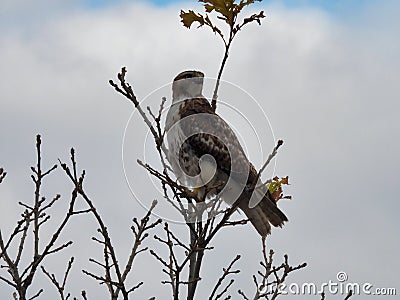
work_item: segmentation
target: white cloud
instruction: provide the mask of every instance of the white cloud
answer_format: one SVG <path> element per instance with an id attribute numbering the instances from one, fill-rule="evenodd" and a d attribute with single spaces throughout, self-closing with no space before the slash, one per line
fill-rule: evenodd
<path id="1" fill-rule="evenodd" d="M 395 250 L 399 245 L 397 230 L 399 224 L 395 212 L 400 208 L 396 201 L 399 142 L 395 139 L 400 134 L 397 79 L 400 71 L 398 60 L 399 46 L 398 21 L 392 12 L 399 8 L 397 3 L 387 2 L 391 4 L 370 7 L 350 22 L 341 21 L 316 10 L 291 10 L 281 6 L 267 6 L 268 16 L 262 27 L 250 26 L 235 41 L 224 77 L 248 91 L 258 100 L 270 119 L 277 137 L 285 139 L 286 143 L 279 156 L 277 170 L 280 175 L 289 174 L 293 183 L 290 190 L 296 200 L 282 205 L 291 220 L 283 230 L 275 230 L 270 244 L 280 253 L 287 252 L 294 263 L 308 261 L 310 265 L 307 271 L 294 276 L 293 281 L 328 280 L 344 269 L 352 280 L 365 280 L 385 286 L 394 285 L 399 261 Z M 131 106 L 108 86 L 107 82 L 125 64 L 128 68 L 128 76 L 140 98 L 169 81 L 183 69 L 202 69 L 209 76 L 215 76 L 222 53 L 222 45 L 213 34 L 203 29 L 189 31 L 179 24 L 178 14 L 180 7 L 156 8 L 142 4 L 124 5 L 118 7 L 94 11 L 80 11 L 73 9 L 41 23 L 26 23 L 14 28 L 5 25 L 0 41 L 0 99 L 2 116 L 0 120 L 1 160 L 10 175 L 0 189 L 1 199 L 25 199 L 34 189 L 27 183 L 29 167 L 34 161 L 34 135 L 39 132 L 43 133 L 45 163 L 49 166 L 59 157 L 67 160 L 69 146 L 76 146 L 80 163 L 87 171 L 87 188 L 106 220 L 122 255 L 126 255 L 129 247 L 129 222 L 133 215 L 140 216 L 143 211 L 130 195 L 124 180 L 120 153 L 124 126 L 132 110 Z M 246 243 L 235 243 L 237 237 L 233 230 L 216 242 L 220 249 L 229 244 L 224 255 L 233 257 L 239 251 L 254 266 L 253 257 L 259 254 L 257 237 L 251 228 L 239 230 Z M 95 224 L 81 218 L 67 231 L 71 237 L 83 226 L 89 230 L 76 244 L 87 243 L 88 253 L 101 253 L 88 239 L 95 233 Z M 150 279 L 159 270 L 149 256 L 137 265 L 150 264 L 156 268 L 150 272 L 140 271 L 150 283 L 140 292 L 142 297 L 161 294 L 157 278 Z M 67 198 L 69 184 L 59 172 L 50 191 L 61 190 Z M 238 284 L 247 288 L 252 284 L 250 275 L 256 271 L 245 264 Z M 4 221 L 9 214 L 16 215 L 15 208 L 1 202 L 1 228 L 11 225 Z M 80 273 L 81 265 L 75 268 L 77 278 L 71 281 L 76 296 L 82 288 Z M 217 268 L 208 272 L 216 275 L 224 265 L 210 253 L 208 258 Z M 258 153 L 249 145 L 250 157 L 257 161 Z M 266 124 L 255 118 L 252 122 L 257 129 Z M 91 284 L 91 294 L 95 296 L 97 286 Z M 13 190 L 20 181 L 24 182 L 21 189 Z M 148 192 L 149 201 L 158 195 Z M 43 278 L 37 279 L 37 286 L 42 285 Z M 138 176 L 143 177 L 143 171 L 137 168 Z M 76 246 L 66 256 L 75 254 Z M 4 287 L 0 285 L 0 293 L 4 295 Z"/>

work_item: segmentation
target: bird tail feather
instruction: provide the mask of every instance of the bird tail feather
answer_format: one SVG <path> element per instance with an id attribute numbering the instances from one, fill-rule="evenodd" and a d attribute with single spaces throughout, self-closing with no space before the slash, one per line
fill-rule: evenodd
<path id="1" fill-rule="evenodd" d="M 266 236 L 271 233 L 271 228 L 270 224 L 276 227 L 282 227 L 285 221 L 288 221 L 288 219 L 284 213 L 278 208 L 276 203 L 272 196 L 268 191 L 261 200 L 258 204 L 251 208 L 249 205 L 249 201 L 240 201 L 242 199 L 239 199 L 239 206 L 238 206 L 246 215 L 257 231 L 261 236 Z"/>

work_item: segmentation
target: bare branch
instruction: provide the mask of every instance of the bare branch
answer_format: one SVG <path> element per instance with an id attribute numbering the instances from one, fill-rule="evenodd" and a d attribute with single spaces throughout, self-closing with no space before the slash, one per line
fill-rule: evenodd
<path id="1" fill-rule="evenodd" d="M 40 289 L 35 295 L 30 298 L 29 299 L 29 300 L 33 300 L 39 297 L 40 295 L 44 290 L 42 289 Z"/>
<path id="2" fill-rule="evenodd" d="M 100 276 L 84 270 L 83 273 L 96 280 L 107 285 L 110 295 L 112 299 L 117 299 L 121 292 L 124 299 L 128 299 L 128 294 L 134 291 L 142 285 L 140 283 L 136 286 L 128 290 L 125 284 L 126 279 L 132 268 L 134 260 L 138 254 L 146 250 L 146 248 L 140 248 L 143 242 L 148 236 L 147 231 L 152 229 L 159 224 L 161 220 L 150 222 L 150 216 L 158 201 L 154 201 L 151 207 L 145 216 L 141 219 L 140 223 L 135 219 L 133 220 L 134 224 L 131 228 L 134 234 L 135 238 L 128 261 L 124 269 L 122 271 L 117 258 L 116 253 L 106 226 L 101 216 L 95 207 L 92 201 L 83 189 L 83 185 L 85 173 L 84 170 L 78 178 L 77 164 L 75 158 L 75 151 L 71 148 L 71 155 L 72 171 L 65 163 L 61 163 L 61 166 L 74 185 L 74 193 L 81 196 L 89 208 L 78 211 L 73 211 L 72 214 L 92 213 L 99 226 L 98 232 L 101 234 L 102 240 L 95 237 L 91 238 L 103 246 L 103 253 L 104 263 L 101 263 L 91 258 L 90 261 L 104 268 L 105 276 Z M 133 94 L 130 89 L 129 85 L 125 85 L 126 93 Z M 121 73 L 119 78 L 123 79 Z M 113 278 L 114 274 L 116 278 Z"/>
<path id="3" fill-rule="evenodd" d="M 212 300 L 214 296 L 218 289 L 221 285 L 228 275 L 232 274 L 236 274 L 240 272 L 240 270 L 231 270 L 233 266 L 241 257 L 240 255 L 237 255 L 231 262 L 228 267 L 229 268 L 223 269 L 223 274 L 219 279 L 212 292 L 209 298 L 209 300 Z M 234 283 L 233 278 L 228 285 L 226 287 L 215 299 L 219 299 L 223 294 L 227 292 L 228 288 Z"/>
<path id="4" fill-rule="evenodd" d="M 15 288 L 16 290 L 17 286 L 17 285 L 5 278 L 1 276 L 0 275 L 0 280 L 4 281 L 5 282 L 9 285 Z"/>
<path id="5" fill-rule="evenodd" d="M 238 294 L 242 296 L 244 300 L 250 300 L 245 294 L 243 291 L 239 290 L 238 289 Z"/>
<path id="6" fill-rule="evenodd" d="M 55 253 L 71 245 L 71 241 L 64 243 L 57 247 L 53 247 L 59 239 L 61 233 L 69 221 L 73 213 L 76 198 L 73 192 L 69 205 L 69 209 L 59 225 L 54 231 L 50 239 L 44 242 L 40 241 L 40 227 L 50 219 L 50 215 L 47 215 L 45 211 L 53 205 L 60 198 L 60 194 L 56 196 L 45 205 L 46 197 L 41 196 L 42 183 L 44 177 L 52 173 L 56 169 L 56 165 L 46 171 L 42 171 L 41 142 L 41 135 L 36 135 L 36 149 L 37 159 L 36 166 L 31 168 L 33 173 L 32 177 L 35 187 L 33 205 L 31 205 L 20 202 L 19 203 L 25 210 L 10 236 L 5 244 L 0 231 L 0 256 L 6 263 L 5 267 L 10 275 L 11 279 L 2 278 L 4 282 L 12 283 L 20 299 L 27 299 L 27 292 L 32 283 L 39 266 L 48 255 Z M 28 235 L 32 235 L 32 249 L 33 254 L 31 259 L 24 268 L 19 266 L 23 256 L 26 257 L 27 250 L 26 243 Z M 15 259 L 12 259 L 8 248 L 20 233 L 20 237 L 16 250 Z M 39 297 L 43 290 L 41 290 L 29 299 L 34 299 Z M 40 249 L 39 245 L 43 245 L 43 249 Z"/>
<path id="7" fill-rule="evenodd" d="M 29 227 L 30 223 L 28 212 L 26 210 L 25 214 L 26 218 L 25 219 L 25 225 L 22 231 L 22 235 L 20 239 L 17 256 L 15 260 L 15 265 L 18 266 L 21 258 L 24 247 L 24 246 L 28 232 Z"/>
<path id="8" fill-rule="evenodd" d="M 117 84 L 110 80 L 109 81 L 110 85 L 112 85 L 116 91 L 124 96 L 133 103 L 133 104 L 140 114 L 142 118 L 150 130 L 152 134 L 155 139 L 156 145 L 163 148 L 161 135 L 159 135 L 147 116 L 141 107 L 139 102 L 136 97 L 131 86 L 127 83 L 125 78 L 127 71 L 124 66 L 118 74 L 118 79 L 121 87 Z"/>
<path id="9" fill-rule="evenodd" d="M 81 293 L 82 296 L 84 300 L 88 300 L 86 291 L 84 289 Z"/>
<path id="10" fill-rule="evenodd" d="M 47 254 L 52 254 L 62 250 L 63 249 L 73 244 L 73 242 L 71 241 L 67 241 L 69 242 L 65 243 L 58 247 L 54 249 L 47 252 Z"/>
<path id="11" fill-rule="evenodd" d="M 61 284 L 58 282 L 54 274 L 50 274 L 42 265 L 41 268 L 43 272 L 50 280 L 56 288 L 60 296 L 61 300 L 67 300 L 69 296 L 69 293 L 66 297 L 65 294 L 65 288 L 67 281 L 68 276 L 70 271 L 71 270 L 74 259 L 74 257 L 71 257 L 69 261 L 66 269 L 64 273 L 63 279 Z"/>
<path id="12" fill-rule="evenodd" d="M 261 279 L 261 283 L 258 283 L 256 276 L 253 276 L 253 280 L 256 288 L 256 292 L 253 299 L 256 300 L 268 297 L 268 299 L 273 300 L 277 298 L 280 294 L 279 286 L 284 283 L 287 277 L 290 273 L 303 268 L 307 266 L 306 262 L 297 266 L 291 266 L 288 261 L 288 257 L 286 254 L 284 257 L 284 261 L 281 265 L 277 266 L 273 266 L 273 259 L 274 251 L 270 250 L 268 255 L 267 253 L 266 240 L 263 236 L 262 241 L 262 251 L 263 261 L 259 262 L 263 269 L 264 270 L 257 272 Z M 268 283 L 269 278 L 271 275 L 274 276 L 274 280 Z"/>
<path id="13" fill-rule="evenodd" d="M 111 239 L 109 235 L 108 230 L 103 221 L 100 215 L 97 211 L 91 199 L 87 195 L 83 188 L 83 183 L 85 174 L 84 170 L 78 178 L 77 164 L 75 158 L 75 153 L 74 149 L 71 149 L 71 153 L 72 173 L 70 169 L 65 163 L 61 163 L 62 168 L 74 184 L 74 189 L 73 193 L 78 194 L 81 196 L 89 207 L 90 212 L 92 213 L 100 227 L 100 233 L 104 239 L 105 249 L 105 255 L 109 254 L 112 262 L 112 267 L 114 268 L 117 278 L 117 287 L 121 283 L 123 283 L 122 276 L 121 272 L 114 248 L 112 244 Z M 123 284 L 120 286 L 120 290 L 124 296 L 127 296 L 127 290 Z M 106 279 L 104 279 L 104 283 L 109 281 Z M 92 274 L 87 272 L 87 275 Z M 97 277 L 91 276 L 96 279 Z M 73 210 L 71 213 L 74 214 Z M 111 280 L 108 282 L 111 283 Z"/>
<path id="14" fill-rule="evenodd" d="M 148 237 L 148 233 L 146 232 L 161 223 L 161 219 L 159 219 L 155 222 L 149 224 L 151 214 L 157 204 L 157 200 L 154 200 L 150 208 L 146 214 L 141 220 L 140 223 L 134 222 L 138 228 L 131 226 L 135 236 L 135 240 L 127 263 L 124 271 L 121 278 L 122 282 L 124 282 L 132 268 L 132 264 L 138 253 L 139 253 L 146 249 L 138 250 L 143 241 Z M 138 288 L 141 284 L 139 286 L 132 288 L 128 293 L 133 291 Z"/>
<path id="15" fill-rule="evenodd" d="M 353 294 L 353 292 L 354 291 L 350 290 L 344 300 L 348 300 Z"/>
<path id="16" fill-rule="evenodd" d="M 144 282 L 139 282 L 138 284 L 133 287 L 129 290 L 128 289 L 128 293 L 134 292 L 137 288 L 138 289 L 142 284 L 143 286 Z"/>
<path id="17" fill-rule="evenodd" d="M 52 167 L 47 171 L 42 174 L 43 178 L 44 177 L 48 175 L 58 167 L 56 164 L 54 165 L 52 166 L 54 167 Z"/>
<path id="18" fill-rule="evenodd" d="M 96 280 L 100 282 L 100 284 L 104 284 L 104 283 L 108 285 L 109 284 L 113 286 L 118 286 L 119 284 L 118 282 L 110 280 L 111 279 L 100 276 L 94 274 L 85 270 L 82 270 L 82 272 L 90 277 L 91 277 Z"/>
<path id="19" fill-rule="evenodd" d="M 0 183 L 2 183 L 2 182 L 6 176 L 7 175 L 7 171 L 6 173 L 3 168 L 0 168 Z"/>
<path id="20" fill-rule="evenodd" d="M 283 144 L 283 140 L 278 140 L 278 141 L 272 152 L 268 157 L 266 161 L 261 168 L 258 173 L 257 178 L 258 179 L 260 178 L 262 173 L 269 164 L 272 159 L 277 155 L 278 150 Z M 256 183 L 258 181 L 257 179 Z"/>
<path id="21" fill-rule="evenodd" d="M 59 194 L 57 194 L 48 204 L 40 208 L 39 213 L 41 213 L 48 209 L 48 208 L 52 207 L 52 206 L 55 202 L 61 198 L 61 195 Z"/>

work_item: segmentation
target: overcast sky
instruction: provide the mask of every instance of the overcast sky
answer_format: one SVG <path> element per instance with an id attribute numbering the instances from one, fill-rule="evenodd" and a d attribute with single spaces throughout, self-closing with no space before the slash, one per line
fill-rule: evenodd
<path id="1" fill-rule="evenodd" d="M 274 229 L 268 245 L 277 251 L 276 262 L 287 252 L 293 264 L 307 262 L 309 267 L 289 277 L 289 283 L 337 281 L 336 274 L 341 271 L 348 273 L 348 282 L 371 283 L 375 287 L 395 287 L 400 294 L 399 269 L 400 221 L 397 215 L 399 210 L 400 126 L 399 118 L 400 38 L 400 3 L 396 1 L 266 1 L 256 6 L 254 10 L 265 10 L 267 17 L 261 26 L 250 24 L 234 43 L 223 78 L 228 81 L 221 91 L 223 102 L 218 110 L 235 128 L 251 160 L 259 168 L 274 144 L 274 137 L 286 141 L 276 161 L 275 174 L 290 177 L 291 186 L 286 190 L 294 199 L 279 204 L 290 220 L 283 229 Z M 162 199 L 158 187 L 136 163 L 138 157 L 156 165 L 157 160 L 145 127 L 136 115 L 130 103 L 114 92 L 107 82 L 125 65 L 128 69 L 128 77 L 139 99 L 156 110 L 161 96 L 171 97 L 169 83 L 176 74 L 185 69 L 200 69 L 209 77 L 216 77 L 223 50 L 222 43 L 207 29 L 188 30 L 179 23 L 179 9 L 200 8 L 194 1 L 122 1 L 0 0 L 0 165 L 9 173 L 0 187 L 0 227 L 4 236 L 8 235 L 21 211 L 17 201 L 32 202 L 34 187 L 30 179 L 30 168 L 35 162 L 35 136 L 42 133 L 44 166 L 51 166 L 59 159 L 67 161 L 70 147 L 76 147 L 79 165 L 87 171 L 86 188 L 108 225 L 121 262 L 126 260 L 131 241 L 130 228 L 132 216 L 141 217 L 153 198 Z M 243 254 L 239 266 L 242 270 L 233 289 L 233 299 L 240 299 L 234 291 L 241 289 L 253 295 L 252 274 L 256 273 L 261 258 L 259 237 L 252 227 L 228 229 L 217 237 L 214 244 L 216 250 L 206 255 L 198 299 L 204 299 L 221 271 L 237 253 Z M 84 288 L 91 299 L 105 299 L 106 289 L 81 273 L 81 269 L 98 270 L 87 261 L 90 256 L 101 258 L 102 250 L 89 239 L 96 234 L 96 225 L 90 217 L 75 217 L 62 238 L 76 241 L 73 246 L 45 262 L 46 267 L 60 276 L 70 256 L 77 257 L 68 289 L 76 298 Z M 142 255 L 131 278 L 132 285 L 143 279 L 146 283 L 137 293 L 137 299 L 168 299 L 170 290 L 159 282 L 164 279 L 159 263 L 147 253 Z M 44 195 L 50 197 L 60 192 L 66 202 L 70 194 L 71 185 L 60 169 L 44 185 Z M 40 273 L 35 280 L 32 296 L 40 286 L 45 288 L 43 299 L 54 299 L 57 293 Z M 0 281 L 0 297 L 11 300 L 11 290 Z M 54 208 L 53 227 L 62 215 L 66 205 Z M 161 204 L 156 214 L 169 218 L 168 206 Z M 319 299 L 319 296 L 296 296 L 296 299 Z M 328 295 L 326 299 L 344 299 L 343 295 Z M 393 299 L 396 297 L 372 296 L 371 299 Z M 177 231 L 185 231 L 183 225 L 176 224 Z M 152 241 L 149 247 L 158 248 Z"/>

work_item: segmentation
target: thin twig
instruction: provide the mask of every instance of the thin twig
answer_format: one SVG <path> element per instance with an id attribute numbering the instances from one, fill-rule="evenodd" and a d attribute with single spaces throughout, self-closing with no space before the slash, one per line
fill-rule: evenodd
<path id="1" fill-rule="evenodd" d="M 3 168 L 0 168 L 0 183 L 2 183 L 2 182 L 6 176 L 7 175 L 7 171 L 6 173 Z"/>
<path id="2" fill-rule="evenodd" d="M 39 297 L 44 290 L 42 289 L 40 289 L 35 295 L 30 298 L 29 299 L 29 300 L 33 300 Z"/>
<path id="3" fill-rule="evenodd" d="M 257 176 L 257 180 L 254 182 L 258 182 L 258 180 L 261 176 L 262 173 L 269 164 L 272 159 L 277 155 L 278 150 L 283 144 L 283 140 L 278 140 L 278 141 L 272 152 L 268 157 L 266 161 L 263 165 L 259 171 Z"/>
<path id="4" fill-rule="evenodd" d="M 61 300 L 65 300 L 68 298 L 68 294 L 66 297 L 64 293 L 65 292 L 65 288 L 70 270 L 71 270 L 74 259 L 72 256 L 68 262 L 67 267 L 64 273 L 63 279 L 61 283 L 61 284 L 58 282 L 54 274 L 50 274 L 45 268 L 44 266 L 41 266 L 41 268 L 44 274 L 49 278 L 52 283 L 56 288 L 60 296 Z"/>
<path id="5" fill-rule="evenodd" d="M 155 139 L 156 144 L 160 146 L 164 150 L 166 150 L 164 146 L 162 145 L 162 141 L 161 137 L 157 132 L 144 111 L 141 107 L 140 104 L 135 95 L 132 88 L 129 83 L 127 83 L 125 78 L 127 71 L 124 66 L 118 74 L 118 79 L 121 87 L 117 84 L 112 81 L 114 80 L 109 80 L 110 85 L 112 85 L 116 91 L 124 96 L 131 101 L 140 114 L 142 118 L 150 130 L 152 134 Z"/>
<path id="6" fill-rule="evenodd" d="M 5 267 L 12 278 L 10 280 L 0 276 L 1 279 L 14 287 L 20 299 L 27 299 L 27 292 L 33 281 L 39 266 L 45 259 L 49 255 L 56 253 L 69 246 L 73 242 L 66 242 L 57 247 L 55 245 L 73 214 L 76 197 L 73 193 L 69 203 L 69 208 L 61 222 L 56 228 L 48 241 L 41 241 L 40 228 L 51 218 L 47 211 L 60 198 L 59 194 L 46 204 L 46 197 L 41 196 L 41 191 L 44 178 L 53 172 L 57 168 L 55 164 L 48 171 L 43 171 L 42 165 L 41 136 L 37 134 L 36 139 L 36 163 L 35 167 L 31 167 L 32 173 L 31 177 L 35 185 L 34 194 L 33 205 L 20 202 L 19 203 L 25 210 L 22 215 L 22 219 L 18 221 L 6 244 L 0 232 L 0 256 L 5 262 Z M 32 249 L 33 254 L 31 259 L 24 268 L 19 266 L 26 251 L 26 240 L 29 240 L 27 235 L 32 235 Z M 9 252 L 10 246 L 16 239 L 18 235 L 20 235 L 16 253 L 15 259 L 10 258 L 13 256 Z M 43 291 L 42 289 L 29 299 L 37 299 Z M 43 245 L 42 249 L 38 246 Z"/>
<path id="7" fill-rule="evenodd" d="M 223 274 L 219 279 L 212 292 L 209 298 L 209 300 L 212 300 L 214 296 L 218 289 L 221 285 L 228 275 L 232 274 L 236 274 L 240 272 L 240 270 L 231 270 L 233 266 L 241 257 L 240 255 L 237 255 L 231 262 L 228 267 L 223 269 Z M 233 279 L 228 285 L 215 299 L 217 299 L 221 297 L 233 283 Z"/>
<path id="8" fill-rule="evenodd" d="M 353 292 L 354 291 L 350 290 L 344 300 L 348 300 L 353 294 Z"/>

